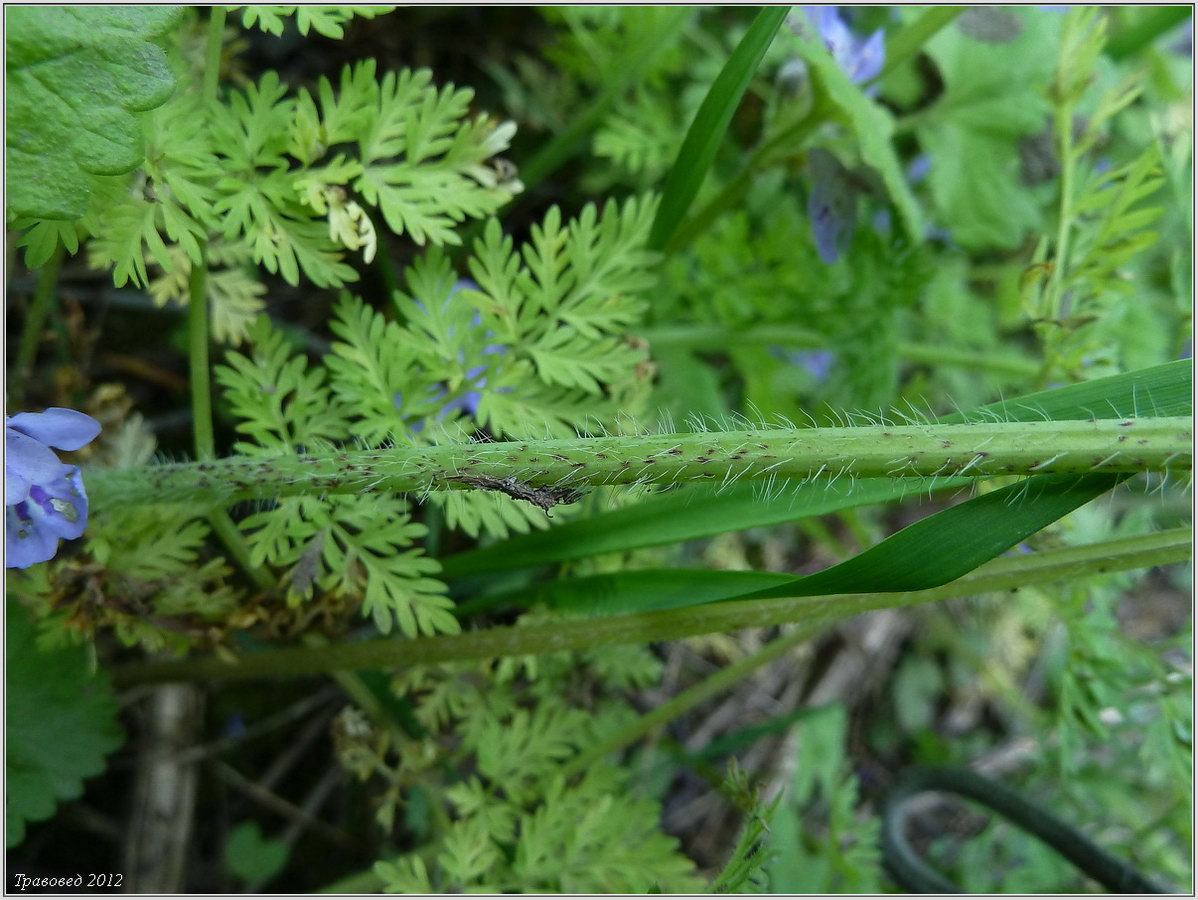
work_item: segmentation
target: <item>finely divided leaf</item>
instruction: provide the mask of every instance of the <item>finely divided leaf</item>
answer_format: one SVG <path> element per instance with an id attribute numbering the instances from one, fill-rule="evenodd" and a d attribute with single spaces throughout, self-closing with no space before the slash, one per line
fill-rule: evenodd
<path id="1" fill-rule="evenodd" d="M 341 39 L 344 35 L 344 24 L 354 17 L 371 18 L 387 14 L 394 10 L 395 6 L 328 6 L 288 5 L 247 5 L 243 7 L 235 6 L 226 7 L 231 11 L 241 9 L 242 23 L 246 28 L 256 27 L 277 37 L 283 33 L 286 18 L 294 15 L 299 33 L 306 36 L 311 30 L 331 39 Z"/>

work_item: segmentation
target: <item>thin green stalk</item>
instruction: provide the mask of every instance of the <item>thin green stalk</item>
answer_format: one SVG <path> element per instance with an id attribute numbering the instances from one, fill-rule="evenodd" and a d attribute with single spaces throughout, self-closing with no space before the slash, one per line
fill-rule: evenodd
<path id="1" fill-rule="evenodd" d="M 702 351 L 724 350 L 729 347 L 749 344 L 805 348 L 827 348 L 828 337 L 812 330 L 790 325 L 763 325 L 737 330 L 715 325 L 679 325 L 648 328 L 637 333 L 654 348 L 683 348 Z M 999 354 L 941 345 L 904 341 L 899 344 L 898 353 L 901 358 L 917 363 L 965 367 L 1013 375 L 1033 376 L 1039 373 L 1041 365 L 1038 361 L 1011 353 Z"/>
<path id="2" fill-rule="evenodd" d="M 1060 318 L 1062 314 L 1062 302 L 1063 282 L 1069 263 L 1069 242 L 1073 219 L 1073 199 L 1076 159 L 1073 149 L 1073 105 L 1063 100 L 1054 108 L 1054 130 L 1056 134 L 1061 171 L 1060 176 L 1060 200 L 1057 235 L 1053 256 L 1053 267 L 1049 284 L 1047 308 L 1041 311 L 1041 317 Z"/>
<path id="3" fill-rule="evenodd" d="M 221 5 L 209 6 L 210 14 L 207 32 L 205 59 L 202 87 L 203 95 L 206 100 L 213 101 L 217 99 L 224 31 L 227 12 L 225 7 Z"/>
<path id="4" fill-rule="evenodd" d="M 733 431 L 443 445 L 427 447 L 335 452 L 327 456 L 241 457 L 131 469 L 97 470 L 89 473 L 89 492 L 96 509 L 111 504 L 188 503 L 201 508 L 252 499 L 307 495 L 473 489 L 494 490 L 547 509 L 576 500 L 588 488 L 614 484 L 730 483 L 736 480 L 816 477 L 822 474 L 868 478 L 969 475 L 1132 473 L 1153 470 L 1186 471 L 1192 466 L 1191 417 L 1117 419 L 821 428 L 763 428 Z"/>
<path id="5" fill-rule="evenodd" d="M 35 289 L 27 310 L 18 348 L 16 369 L 17 391 L 23 394 L 26 390 L 32 373 L 38 347 L 48 314 L 53 305 L 56 285 L 65 250 L 61 242 L 38 272 Z"/>
<path id="6" fill-rule="evenodd" d="M 613 645 L 671 640 L 698 635 L 793 623 L 827 625 L 868 610 L 906 606 L 1039 584 L 1075 580 L 1097 574 L 1180 563 L 1190 558 L 1192 531 L 1187 527 L 1147 535 L 998 559 L 947 585 L 920 591 L 735 601 L 654 612 L 494 628 L 455 635 L 412 639 L 379 639 L 318 649 L 296 647 L 252 653 L 233 663 L 219 657 L 192 660 L 140 662 L 119 667 L 112 674 L 121 687 L 158 682 L 300 676 L 346 669 L 389 668 L 465 660 L 586 650 Z"/>
<path id="7" fill-rule="evenodd" d="M 211 511 L 207 518 L 217 537 L 238 566 L 253 582 L 258 589 L 265 593 L 274 589 L 276 581 L 267 568 L 253 564 L 243 536 L 236 524 L 225 509 L 221 508 Z"/>
<path id="8" fill-rule="evenodd" d="M 1010 353 L 998 354 L 942 345 L 930 345 L 911 342 L 899 342 L 898 355 L 909 362 L 941 366 L 951 366 L 1016 376 L 1035 376 L 1041 372 L 1040 361 Z"/>
<path id="9" fill-rule="evenodd" d="M 566 778 L 583 771 L 609 755 L 633 743 L 659 726 L 665 724 L 731 687 L 756 670 L 782 657 L 791 650 L 812 638 L 820 629 L 820 625 L 806 624 L 797 627 L 772 641 L 756 652 L 722 669 L 608 735 L 590 747 L 562 768 Z"/>
<path id="10" fill-rule="evenodd" d="M 198 460 L 212 459 L 216 456 L 212 404 L 209 356 L 209 331 L 207 241 L 200 241 L 200 260 L 192 266 L 189 279 L 188 331 L 189 367 L 195 451 Z M 266 568 L 254 565 L 241 532 L 225 509 L 213 508 L 207 518 L 214 532 L 228 553 L 259 590 L 268 591 L 274 587 L 274 579 Z M 217 103 L 225 25 L 227 12 L 223 5 L 210 6 L 202 87 L 203 96 L 208 102 Z"/>
<path id="11" fill-rule="evenodd" d="M 886 58 L 883 69 L 874 80 L 880 81 L 920 51 L 932 37 L 970 8 L 966 6 L 936 6 L 928 9 L 917 19 L 888 39 L 886 47 Z"/>
<path id="12" fill-rule="evenodd" d="M 209 342 L 206 253 L 206 246 L 201 244 L 201 261 L 192 265 L 189 277 L 188 331 L 189 366 L 195 451 L 198 459 L 212 459 L 215 455 L 215 448 L 209 368 Z"/>
<path id="13" fill-rule="evenodd" d="M 201 242 L 201 262 L 192 266 L 189 280 L 188 331 L 189 365 L 195 452 L 199 460 L 212 460 L 215 456 L 215 449 L 209 364 L 209 342 L 208 333 L 206 244 Z M 233 559 L 260 590 L 270 590 L 274 585 L 274 579 L 266 569 L 253 565 L 241 532 L 226 511 L 214 504 L 206 516 L 216 535 Z M 200 472 L 207 463 L 201 462 L 193 464 Z M 151 497 L 147 502 L 155 502 Z"/>

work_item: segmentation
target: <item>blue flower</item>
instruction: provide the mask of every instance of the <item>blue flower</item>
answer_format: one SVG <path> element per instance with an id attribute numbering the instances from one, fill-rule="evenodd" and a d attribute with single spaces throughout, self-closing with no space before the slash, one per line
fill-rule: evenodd
<path id="1" fill-rule="evenodd" d="M 833 351 L 825 350 L 797 351 L 792 357 L 793 361 L 806 370 L 818 384 L 827 380 L 837 359 L 836 355 Z"/>
<path id="2" fill-rule="evenodd" d="M 482 397 L 482 390 L 487 387 L 487 364 L 481 363 L 465 370 L 463 383 L 454 397 L 443 404 L 435 416 L 440 422 L 457 409 L 472 417 L 476 417 Z M 479 290 L 478 286 L 472 279 L 464 278 L 456 281 L 441 306 L 447 306 L 455 295 L 462 289 Z M 429 387 L 430 399 L 435 402 L 445 399 L 450 393 L 447 385 Z M 485 345 L 480 353 L 484 356 L 501 353 L 506 349 L 503 345 Z M 476 310 L 470 322 L 471 329 L 481 326 L 481 313 Z M 408 426 L 416 433 L 423 431 L 426 423 L 422 419 Z M 402 393 L 396 392 L 393 399 L 397 410 L 403 407 Z M 458 350 L 458 363 L 465 366 L 466 355 L 464 350 Z M 414 300 L 415 305 L 423 311 L 427 309 L 421 300 Z M 495 389 L 500 393 L 511 392 L 511 387 Z M 492 338 L 492 332 L 486 331 L 483 338 Z M 449 337 L 453 335 L 453 325 L 448 330 Z"/>
<path id="3" fill-rule="evenodd" d="M 22 413 L 6 418 L 5 494 L 6 498 L 6 567 L 23 569 L 54 557 L 60 539 L 70 540 L 81 536 L 87 525 L 88 503 L 79 467 L 63 464 L 50 448 L 75 451 L 93 440 L 100 431 L 100 424 L 88 415 L 66 408 L 50 408 L 41 413 Z"/>
<path id="4" fill-rule="evenodd" d="M 811 186 L 808 201 L 808 215 L 820 259 L 826 264 L 835 263 L 846 248 L 856 227 L 857 195 L 846 169 L 833 154 L 820 148 L 809 150 L 807 160 Z"/>
<path id="5" fill-rule="evenodd" d="M 836 6 L 804 6 L 800 8 L 815 28 L 819 37 L 842 69 L 855 84 L 872 80 L 882 71 L 885 58 L 884 29 L 878 29 L 869 38 L 861 39 L 855 37 L 841 18 Z"/>
<path id="6" fill-rule="evenodd" d="M 906 169 L 906 176 L 910 183 L 915 184 L 919 183 L 927 177 L 931 170 L 931 159 L 929 155 L 925 153 L 921 153 L 912 159 Z"/>

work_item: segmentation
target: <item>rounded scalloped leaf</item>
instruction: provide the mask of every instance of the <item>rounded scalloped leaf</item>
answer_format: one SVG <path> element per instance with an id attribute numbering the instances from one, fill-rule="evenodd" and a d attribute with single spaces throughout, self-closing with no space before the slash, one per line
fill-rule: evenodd
<path id="1" fill-rule="evenodd" d="M 125 740 L 117 721 L 118 705 L 104 674 L 91 672 L 87 650 L 81 646 L 40 651 L 35 645 L 36 629 L 27 612 L 17 601 L 9 600 L 6 606 L 6 782 L 6 846 L 14 847 L 24 839 L 26 822 L 49 819 L 59 802 L 81 796 L 84 779 L 99 774 L 105 767 L 105 758 Z"/>
<path id="2" fill-rule="evenodd" d="M 91 192 L 91 175 L 114 175 L 130 171 L 142 162 L 144 149 L 140 124 L 135 114 L 163 104 L 174 90 L 174 78 L 162 49 L 149 41 L 171 29 L 182 16 L 182 7 L 26 6 L 7 9 L 6 23 L 7 129 L 6 136 L 8 215 L 52 219 L 73 219 L 84 215 Z"/>

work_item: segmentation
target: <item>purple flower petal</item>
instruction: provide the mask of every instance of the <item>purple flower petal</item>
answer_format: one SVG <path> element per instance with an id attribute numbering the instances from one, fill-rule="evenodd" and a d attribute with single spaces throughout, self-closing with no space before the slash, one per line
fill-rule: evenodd
<path id="1" fill-rule="evenodd" d="M 60 539 L 73 539 L 83 535 L 88 519 L 88 501 L 79 467 L 63 464 L 47 445 L 69 450 L 81 447 L 99 434 L 100 424 L 87 415 L 63 408 L 52 408 L 42 413 L 22 413 L 6 419 L 6 563 L 8 567 L 23 568 L 53 558 Z"/>
<path id="2" fill-rule="evenodd" d="M 855 84 L 874 79 L 882 70 L 885 58 L 885 33 L 881 28 L 865 40 L 858 39 L 840 17 L 837 6 L 801 6 L 801 10 L 816 31 L 819 38 L 841 68 Z"/>
<path id="3" fill-rule="evenodd" d="M 88 516 L 87 499 L 78 467 L 65 467 L 69 473 L 49 484 L 32 486 L 28 498 L 22 502 L 6 507 L 6 563 L 8 567 L 22 568 L 51 559 L 56 552 L 59 539 L 73 539 L 81 536 L 86 527 Z"/>
<path id="4" fill-rule="evenodd" d="M 24 504 L 6 507 L 6 567 L 24 569 L 37 563 L 47 561 L 53 557 L 57 549 L 58 539 L 46 531 L 32 527 L 32 523 L 26 524 L 21 521 L 21 508 Z"/>
<path id="5" fill-rule="evenodd" d="M 792 360 L 806 370 L 816 382 L 822 382 L 826 380 L 836 360 L 836 355 L 833 351 L 825 350 L 815 350 L 811 351 L 798 351 L 792 355 Z"/>
<path id="6" fill-rule="evenodd" d="M 32 485 L 51 482 L 63 476 L 68 469 L 45 444 L 30 436 L 14 429 L 10 426 L 6 430 L 5 488 L 6 506 L 25 500 Z"/>
<path id="7" fill-rule="evenodd" d="M 824 150 L 817 148 L 808 152 L 808 167 L 812 185 L 808 200 L 808 213 L 818 253 L 825 265 L 835 263 L 845 248 L 856 224 L 856 196 L 847 176 L 847 172 L 836 157 Z"/>
<path id="8" fill-rule="evenodd" d="M 6 419 L 6 426 L 27 435 L 48 446 L 69 451 L 79 449 L 92 441 L 100 432 L 101 426 L 93 417 L 74 410 L 54 407 L 39 413 L 19 413 Z"/>
<path id="9" fill-rule="evenodd" d="M 844 65 L 847 73 L 853 82 L 859 83 L 871 80 L 881 73 L 885 60 L 885 52 L 884 33 L 883 29 L 878 29 L 870 38 L 863 43 L 858 43 L 854 49 L 853 55 Z"/>
<path id="10" fill-rule="evenodd" d="M 909 164 L 906 171 L 907 179 L 913 184 L 919 183 L 930 173 L 931 165 L 931 160 L 929 154 L 918 154 Z"/>

